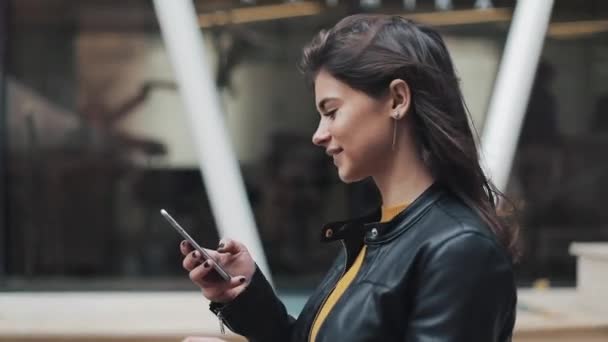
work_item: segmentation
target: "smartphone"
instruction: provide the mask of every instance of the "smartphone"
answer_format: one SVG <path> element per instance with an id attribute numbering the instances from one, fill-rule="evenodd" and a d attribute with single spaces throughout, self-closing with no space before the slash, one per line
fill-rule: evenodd
<path id="1" fill-rule="evenodd" d="M 160 213 L 175 229 L 181 236 L 185 239 L 198 251 L 199 251 L 205 260 L 210 259 L 214 261 L 212 265 L 214 269 L 221 278 L 225 281 L 229 281 L 231 278 L 230 274 L 220 265 L 202 248 L 198 244 L 164 209 L 161 209 Z"/>

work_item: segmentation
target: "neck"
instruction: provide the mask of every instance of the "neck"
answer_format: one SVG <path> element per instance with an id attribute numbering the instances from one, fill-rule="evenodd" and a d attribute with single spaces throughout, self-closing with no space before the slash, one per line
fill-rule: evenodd
<path id="1" fill-rule="evenodd" d="M 418 153 L 404 153 L 404 151 L 395 151 L 387 167 L 383 169 L 383 173 L 373 176 L 374 181 L 380 192 L 382 199 L 382 205 L 385 207 L 391 207 L 411 203 L 431 185 L 434 181 L 428 169 L 416 154 Z"/>

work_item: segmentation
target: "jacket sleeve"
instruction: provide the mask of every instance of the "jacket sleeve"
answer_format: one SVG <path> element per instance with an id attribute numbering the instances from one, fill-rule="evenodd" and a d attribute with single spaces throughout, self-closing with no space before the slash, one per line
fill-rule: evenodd
<path id="1" fill-rule="evenodd" d="M 496 243 L 487 237 L 477 232 L 462 232 L 457 235 L 449 238 L 433 249 L 420 270 L 420 277 L 417 283 L 417 290 L 413 299 L 413 311 L 408 323 L 405 340 L 411 342 L 441 341 L 446 342 L 466 341 L 477 342 L 506 341 L 510 340 L 515 319 L 516 289 L 510 259 Z"/>
<path id="2" fill-rule="evenodd" d="M 210 309 L 230 330 L 247 338 L 251 341 L 289 341 L 295 319 L 288 315 L 286 308 L 276 295 L 272 287 L 264 276 L 260 269 L 256 267 L 256 270 L 249 284 L 243 292 L 238 295 L 235 299 L 228 303 L 224 304 L 212 302 L 210 305 Z"/>

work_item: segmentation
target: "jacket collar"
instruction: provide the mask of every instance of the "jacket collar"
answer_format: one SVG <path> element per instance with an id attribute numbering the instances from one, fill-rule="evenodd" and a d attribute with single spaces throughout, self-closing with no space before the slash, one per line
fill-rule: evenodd
<path id="1" fill-rule="evenodd" d="M 439 199 L 444 192 L 443 187 L 436 182 L 428 188 L 410 205 L 390 221 L 383 223 L 378 222 L 381 216 L 381 209 L 379 206 L 373 211 L 361 217 L 349 220 L 339 221 L 332 222 L 325 224 L 321 232 L 321 241 L 326 242 L 340 240 L 349 240 L 353 239 L 362 240 L 368 244 L 380 243 L 385 242 L 402 233 L 415 223 L 430 207 L 434 203 Z"/>

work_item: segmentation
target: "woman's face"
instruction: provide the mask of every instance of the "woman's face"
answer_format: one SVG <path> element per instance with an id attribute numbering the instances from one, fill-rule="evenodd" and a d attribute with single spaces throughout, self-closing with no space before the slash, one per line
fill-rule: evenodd
<path id="1" fill-rule="evenodd" d="M 328 72 L 321 70 L 315 78 L 315 97 L 316 105 L 321 117 L 318 127 L 313 136 L 313 143 L 325 149 L 327 154 L 332 157 L 340 178 L 343 182 L 350 183 L 372 176 L 387 166 L 391 153 L 392 137 L 391 100 L 389 95 L 382 99 L 375 99 L 360 91 L 353 88 L 331 76 Z"/>

